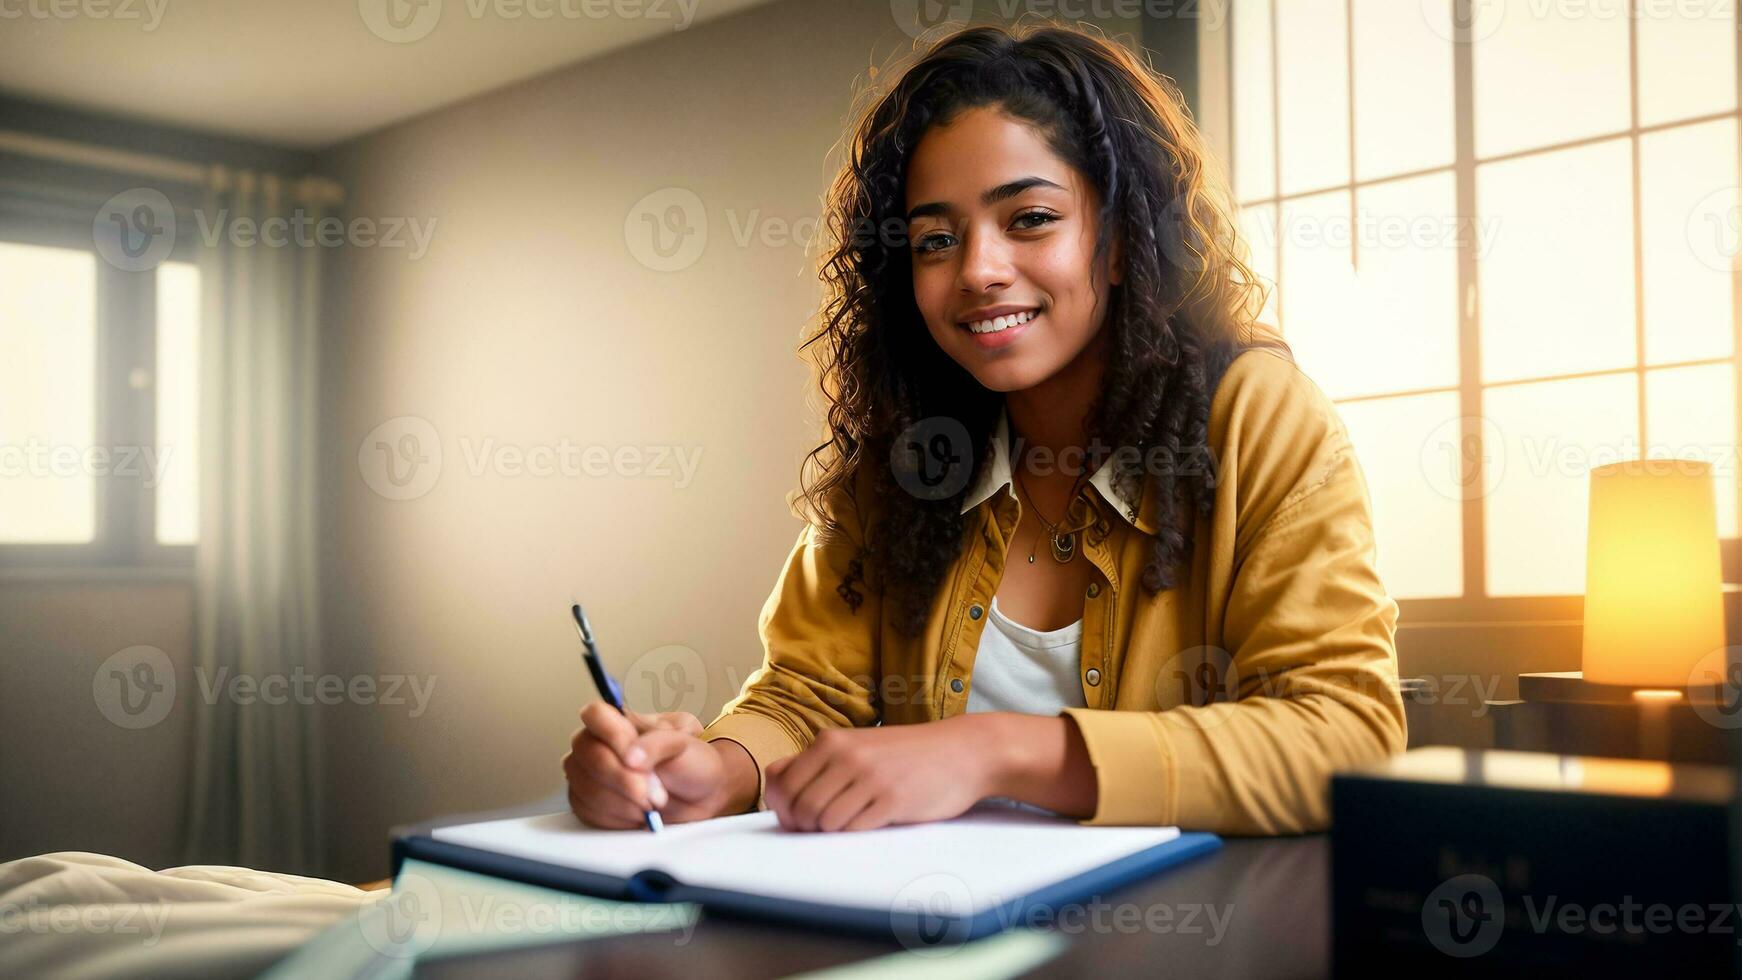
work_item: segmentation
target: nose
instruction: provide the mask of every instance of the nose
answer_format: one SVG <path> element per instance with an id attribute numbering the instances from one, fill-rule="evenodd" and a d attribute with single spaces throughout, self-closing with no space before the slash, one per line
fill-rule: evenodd
<path id="1" fill-rule="evenodd" d="M 1013 283 L 1014 274 L 1009 259 L 1008 243 L 999 235 L 964 230 L 964 241 L 961 248 L 960 285 L 964 293 L 990 293 L 1008 287 Z"/>

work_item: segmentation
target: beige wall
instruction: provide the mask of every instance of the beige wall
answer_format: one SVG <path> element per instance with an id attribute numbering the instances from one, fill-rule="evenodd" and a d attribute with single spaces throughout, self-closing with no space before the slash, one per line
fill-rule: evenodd
<path id="1" fill-rule="evenodd" d="M 120 580 L 82 575 L 76 578 L 30 582 L 11 579 L 0 581 L 0 659 L 6 666 L 0 704 L 0 861 L 48 851 L 75 850 L 109 853 L 152 867 L 178 864 L 193 719 L 191 710 L 175 710 L 147 728 L 128 728 L 112 723 L 99 708 L 92 684 L 105 660 L 126 648 L 145 644 L 162 650 L 176 669 L 178 698 L 185 706 L 198 688 L 190 663 L 191 590 L 185 582 Z"/>

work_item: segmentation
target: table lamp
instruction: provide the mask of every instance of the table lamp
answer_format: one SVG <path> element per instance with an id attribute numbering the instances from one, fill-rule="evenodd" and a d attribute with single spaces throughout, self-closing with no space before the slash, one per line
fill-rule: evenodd
<path id="1" fill-rule="evenodd" d="M 1588 683 L 1674 690 L 1686 689 L 1700 661 L 1726 645 L 1714 484 L 1709 462 L 1675 459 L 1620 461 L 1591 469 L 1582 662 L 1583 679 Z"/>

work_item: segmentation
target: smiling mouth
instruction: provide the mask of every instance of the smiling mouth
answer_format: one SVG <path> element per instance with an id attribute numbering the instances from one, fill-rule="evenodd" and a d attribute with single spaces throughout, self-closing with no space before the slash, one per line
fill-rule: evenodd
<path id="1" fill-rule="evenodd" d="M 985 320 L 959 324 L 975 334 L 997 333 L 1030 321 L 1038 315 L 1039 309 L 1035 308 L 1016 313 Z"/>

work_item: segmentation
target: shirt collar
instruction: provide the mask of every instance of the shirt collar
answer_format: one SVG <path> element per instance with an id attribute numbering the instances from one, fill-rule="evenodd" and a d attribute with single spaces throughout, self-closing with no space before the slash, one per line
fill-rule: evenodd
<path id="1" fill-rule="evenodd" d="M 961 513 L 965 514 L 1008 487 L 1014 493 L 1013 471 L 1009 451 L 1009 426 L 1007 409 L 1000 413 L 993 437 L 989 459 L 981 469 L 978 481 L 964 496 Z M 1091 476 L 1089 483 L 1114 510 L 1129 523 L 1143 530 L 1149 530 L 1139 518 L 1141 500 L 1132 500 L 1119 493 L 1113 481 L 1113 466 L 1104 462 Z"/>

